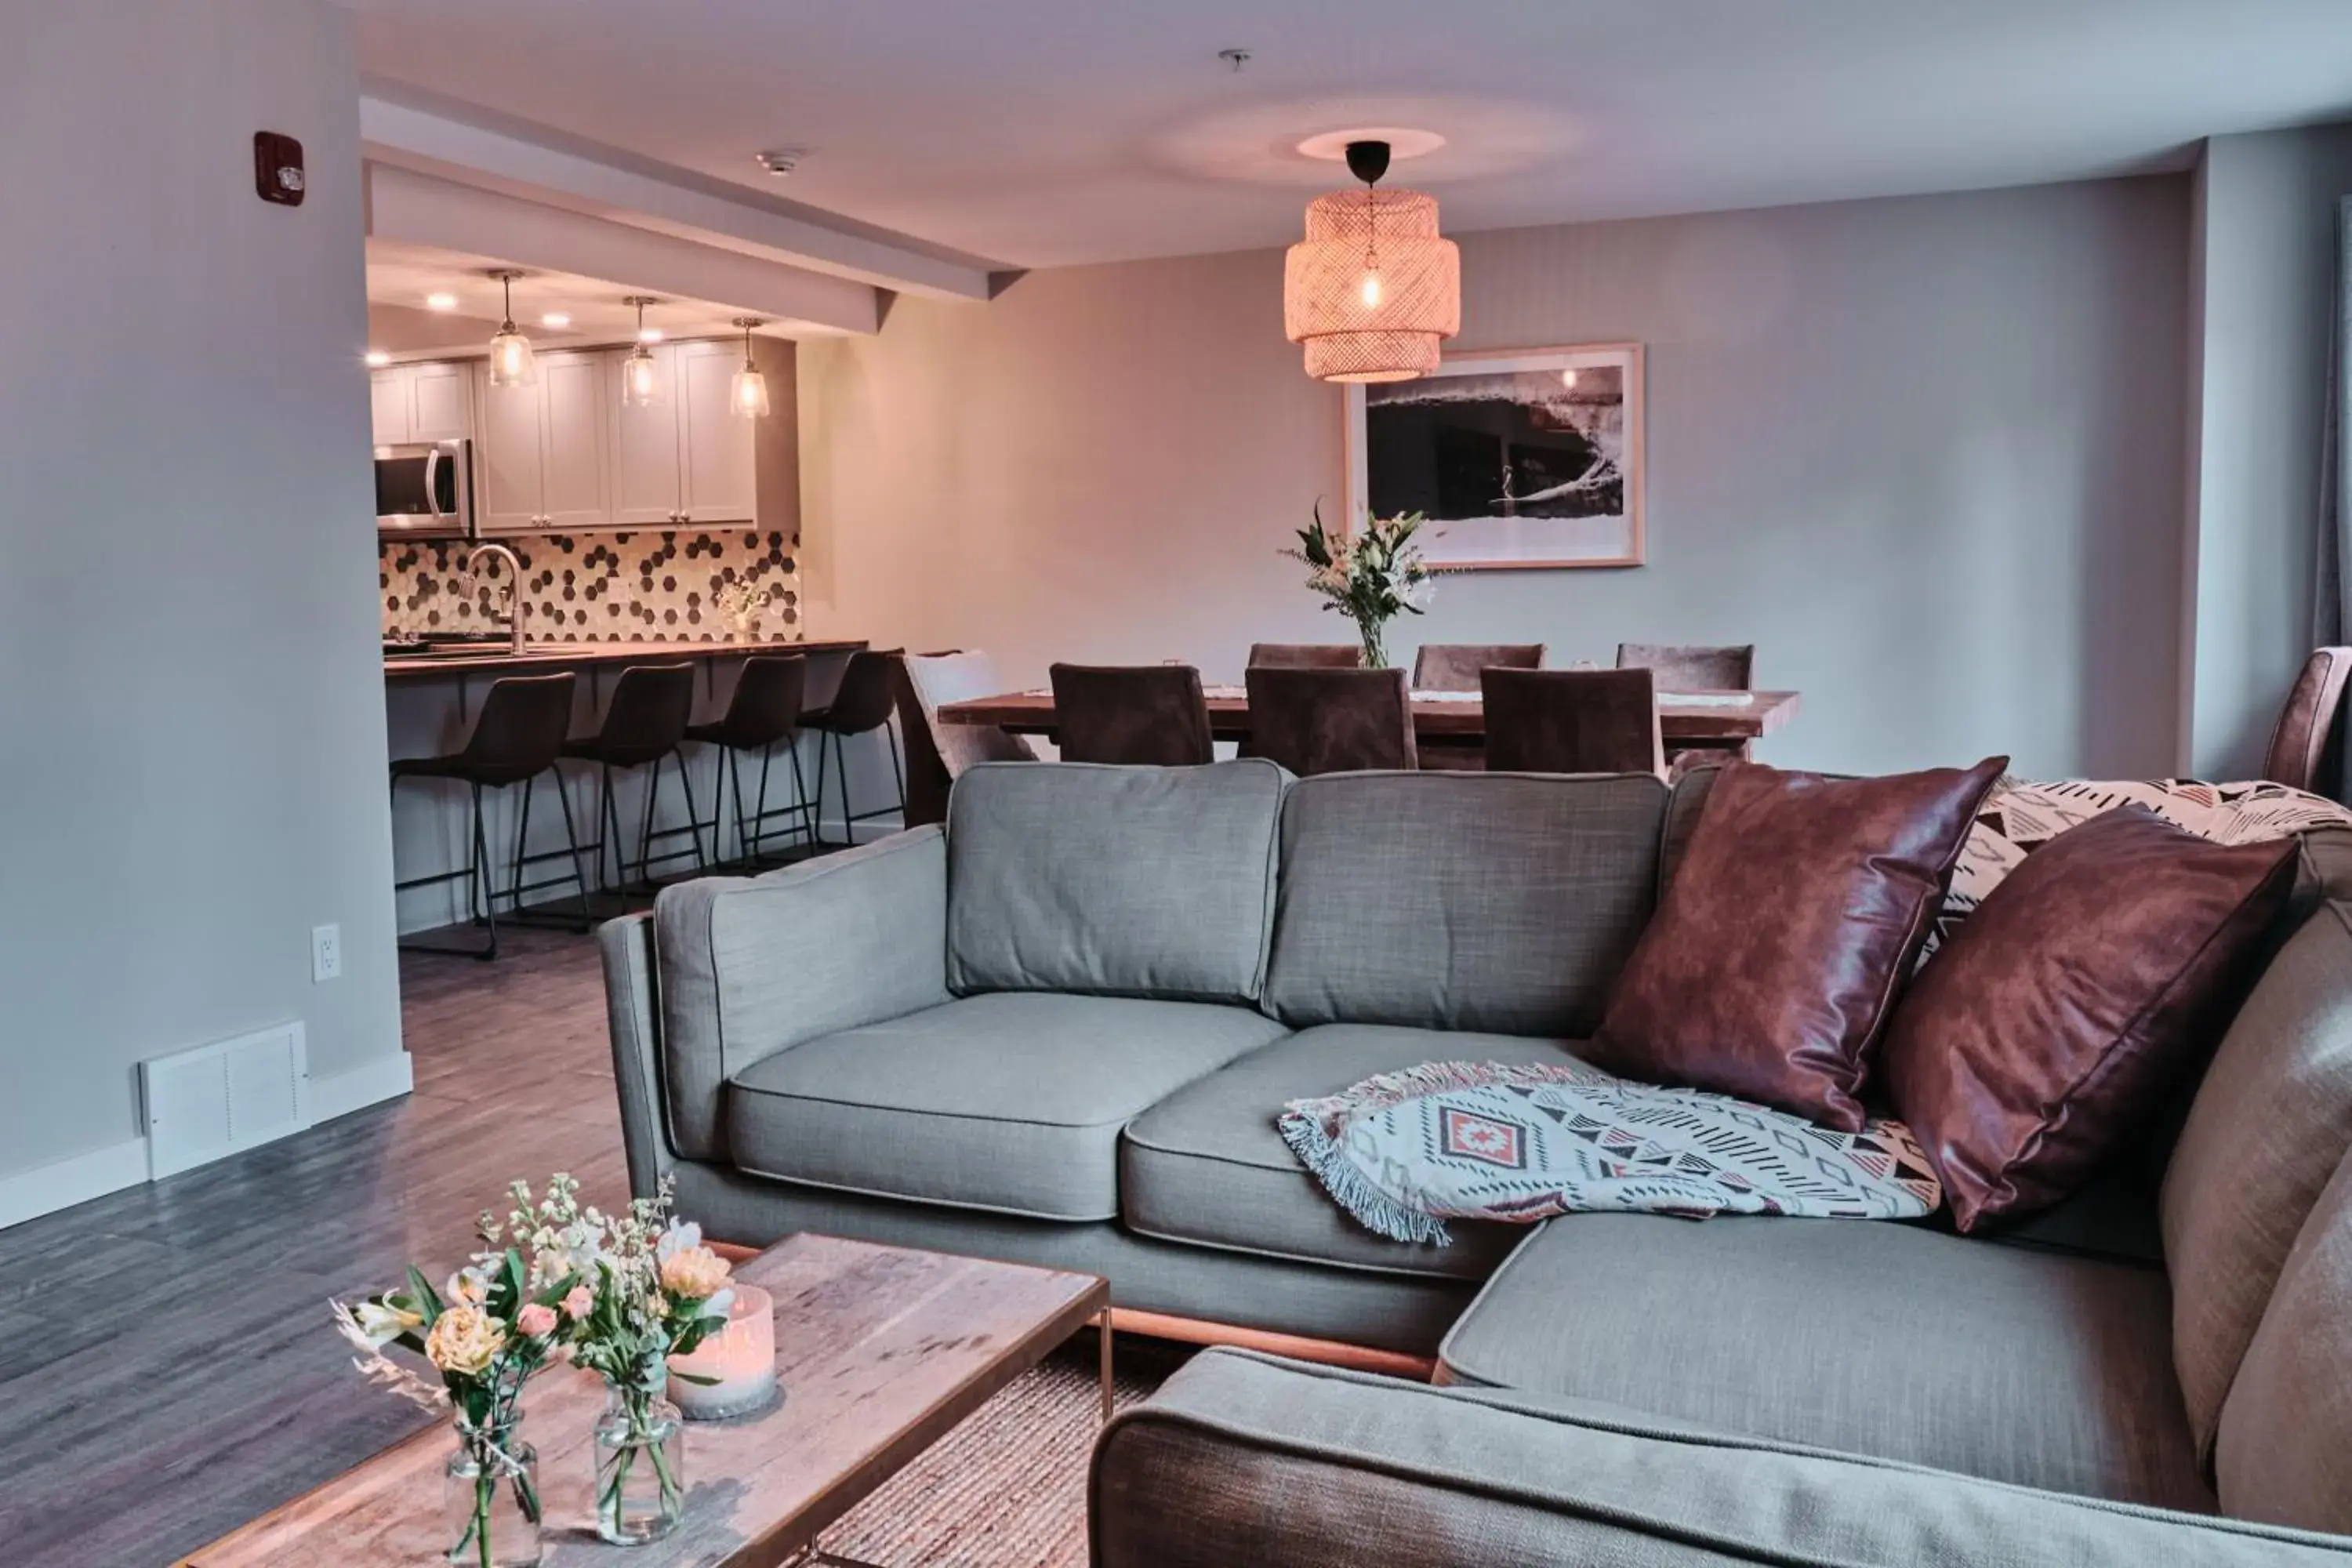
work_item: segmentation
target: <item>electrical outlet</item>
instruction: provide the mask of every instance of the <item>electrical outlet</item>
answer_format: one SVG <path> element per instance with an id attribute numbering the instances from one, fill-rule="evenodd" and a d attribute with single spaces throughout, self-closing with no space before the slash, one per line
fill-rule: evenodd
<path id="1" fill-rule="evenodd" d="M 311 935 L 313 984 L 335 980 L 341 973 L 340 927 L 337 923 L 314 927 Z"/>

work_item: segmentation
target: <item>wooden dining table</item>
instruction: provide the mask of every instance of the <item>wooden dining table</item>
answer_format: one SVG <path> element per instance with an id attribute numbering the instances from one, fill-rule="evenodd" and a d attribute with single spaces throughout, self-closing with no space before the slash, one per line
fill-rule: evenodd
<path id="1" fill-rule="evenodd" d="M 1759 690 L 1747 692 L 1659 692 L 1657 705 L 1663 742 L 1668 752 L 1713 749 L 1736 750 L 1784 726 L 1798 711 L 1801 693 L 1789 690 Z M 1032 689 L 951 702 L 938 709 L 938 719 L 944 723 L 995 726 L 1013 732 L 1053 737 L 1057 724 L 1051 690 Z M 1417 741 L 1476 743 L 1486 736 L 1483 705 L 1479 693 L 1414 691 L 1411 701 Z M 1208 686 L 1204 690 L 1213 734 L 1220 740 L 1244 740 L 1252 731 L 1246 690 L 1239 686 Z"/>

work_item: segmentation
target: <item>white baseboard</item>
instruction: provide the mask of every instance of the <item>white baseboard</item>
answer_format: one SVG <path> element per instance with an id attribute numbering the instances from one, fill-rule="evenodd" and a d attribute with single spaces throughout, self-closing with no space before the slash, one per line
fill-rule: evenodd
<path id="1" fill-rule="evenodd" d="M 146 1183 L 149 1161 L 147 1139 L 140 1137 L 0 1177 L 0 1229 Z M 414 1065 L 408 1053 L 401 1051 L 341 1073 L 314 1079 L 309 1090 L 312 1126 L 411 1092 Z"/>
<path id="2" fill-rule="evenodd" d="M 311 1122 L 314 1126 L 409 1093 L 413 1088 L 413 1060 L 404 1049 L 344 1072 L 313 1079 L 310 1089 Z"/>
<path id="3" fill-rule="evenodd" d="M 148 1177 L 147 1140 L 142 1136 L 0 1177 L 0 1229 L 144 1183 Z"/>

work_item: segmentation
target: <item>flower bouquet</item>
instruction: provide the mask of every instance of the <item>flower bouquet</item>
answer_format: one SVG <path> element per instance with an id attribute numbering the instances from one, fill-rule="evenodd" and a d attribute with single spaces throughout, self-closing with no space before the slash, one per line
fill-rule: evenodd
<path id="1" fill-rule="evenodd" d="M 411 1265 L 406 1288 L 371 1297 L 354 1305 L 331 1303 L 338 1327 L 360 1353 L 354 1363 L 371 1381 L 430 1410 L 454 1409 L 458 1446 L 445 1469 L 452 1534 L 448 1561 L 485 1568 L 527 1568 L 541 1562 L 541 1508 L 534 1449 L 517 1436 L 522 1388 L 558 1352 L 561 1305 L 579 1286 L 576 1273 L 552 1271 L 549 1257 L 530 1260 L 511 1247 L 479 1252 L 436 1292 L 421 1270 Z M 438 1389 L 386 1355 L 394 1346 L 420 1355 L 441 1377 Z M 495 1232 L 486 1224 L 484 1239 L 495 1242 Z"/>
<path id="2" fill-rule="evenodd" d="M 666 1398 L 669 1355 L 689 1353 L 709 1334 L 725 1327 L 731 1298 L 730 1264 L 703 1244 L 698 1227 L 672 1219 L 667 1182 L 656 1198 L 633 1201 L 625 1216 L 601 1220 L 593 1253 L 567 1247 L 567 1258 L 583 1279 L 564 1307 L 572 1322 L 565 1332 L 565 1350 L 574 1363 L 596 1372 L 605 1379 L 607 1404 L 595 1429 L 597 1531 L 604 1541 L 625 1544 L 655 1540 L 675 1528 L 683 1511 L 682 1416 Z M 561 1206 L 515 1217 L 518 1227 L 529 1220 L 534 1248 L 544 1233 L 561 1247 L 583 1217 L 601 1217 Z"/>
<path id="3" fill-rule="evenodd" d="M 1433 574 L 1412 539 L 1427 520 L 1419 512 L 1368 520 L 1363 529 L 1353 535 L 1325 526 L 1318 508 L 1311 526 L 1298 531 L 1299 547 L 1283 549 L 1282 555 L 1310 566 L 1307 586 L 1325 598 L 1324 609 L 1342 613 L 1355 623 L 1362 643 L 1364 667 L 1377 669 L 1389 666 L 1383 639 L 1387 623 L 1401 613 L 1423 614 L 1433 592 Z"/>

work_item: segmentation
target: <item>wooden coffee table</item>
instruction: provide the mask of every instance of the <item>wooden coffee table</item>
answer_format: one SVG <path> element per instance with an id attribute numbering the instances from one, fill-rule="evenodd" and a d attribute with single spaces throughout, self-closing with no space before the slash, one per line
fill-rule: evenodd
<path id="1" fill-rule="evenodd" d="M 688 1424 L 685 1436 L 688 1496 L 682 1525 L 664 1541 L 628 1549 L 604 1544 L 592 1531 L 590 1428 L 603 1407 L 601 1384 L 591 1374 L 566 1367 L 543 1373 L 526 1393 L 523 1436 L 538 1448 L 548 1568 L 765 1568 L 833 1561 L 818 1548 L 821 1532 L 1007 1384 L 1090 1321 L 1101 1324 L 1102 1411 L 1111 1412 L 1111 1342 L 1108 1283 L 1094 1277 L 803 1234 L 739 1266 L 738 1277 L 773 1294 L 782 1405 L 761 1415 L 727 1424 Z M 446 1549 L 442 1470 L 454 1441 L 445 1426 L 422 1432 L 183 1560 L 181 1568 L 284 1568 L 288 1564 L 433 1564 Z"/>

